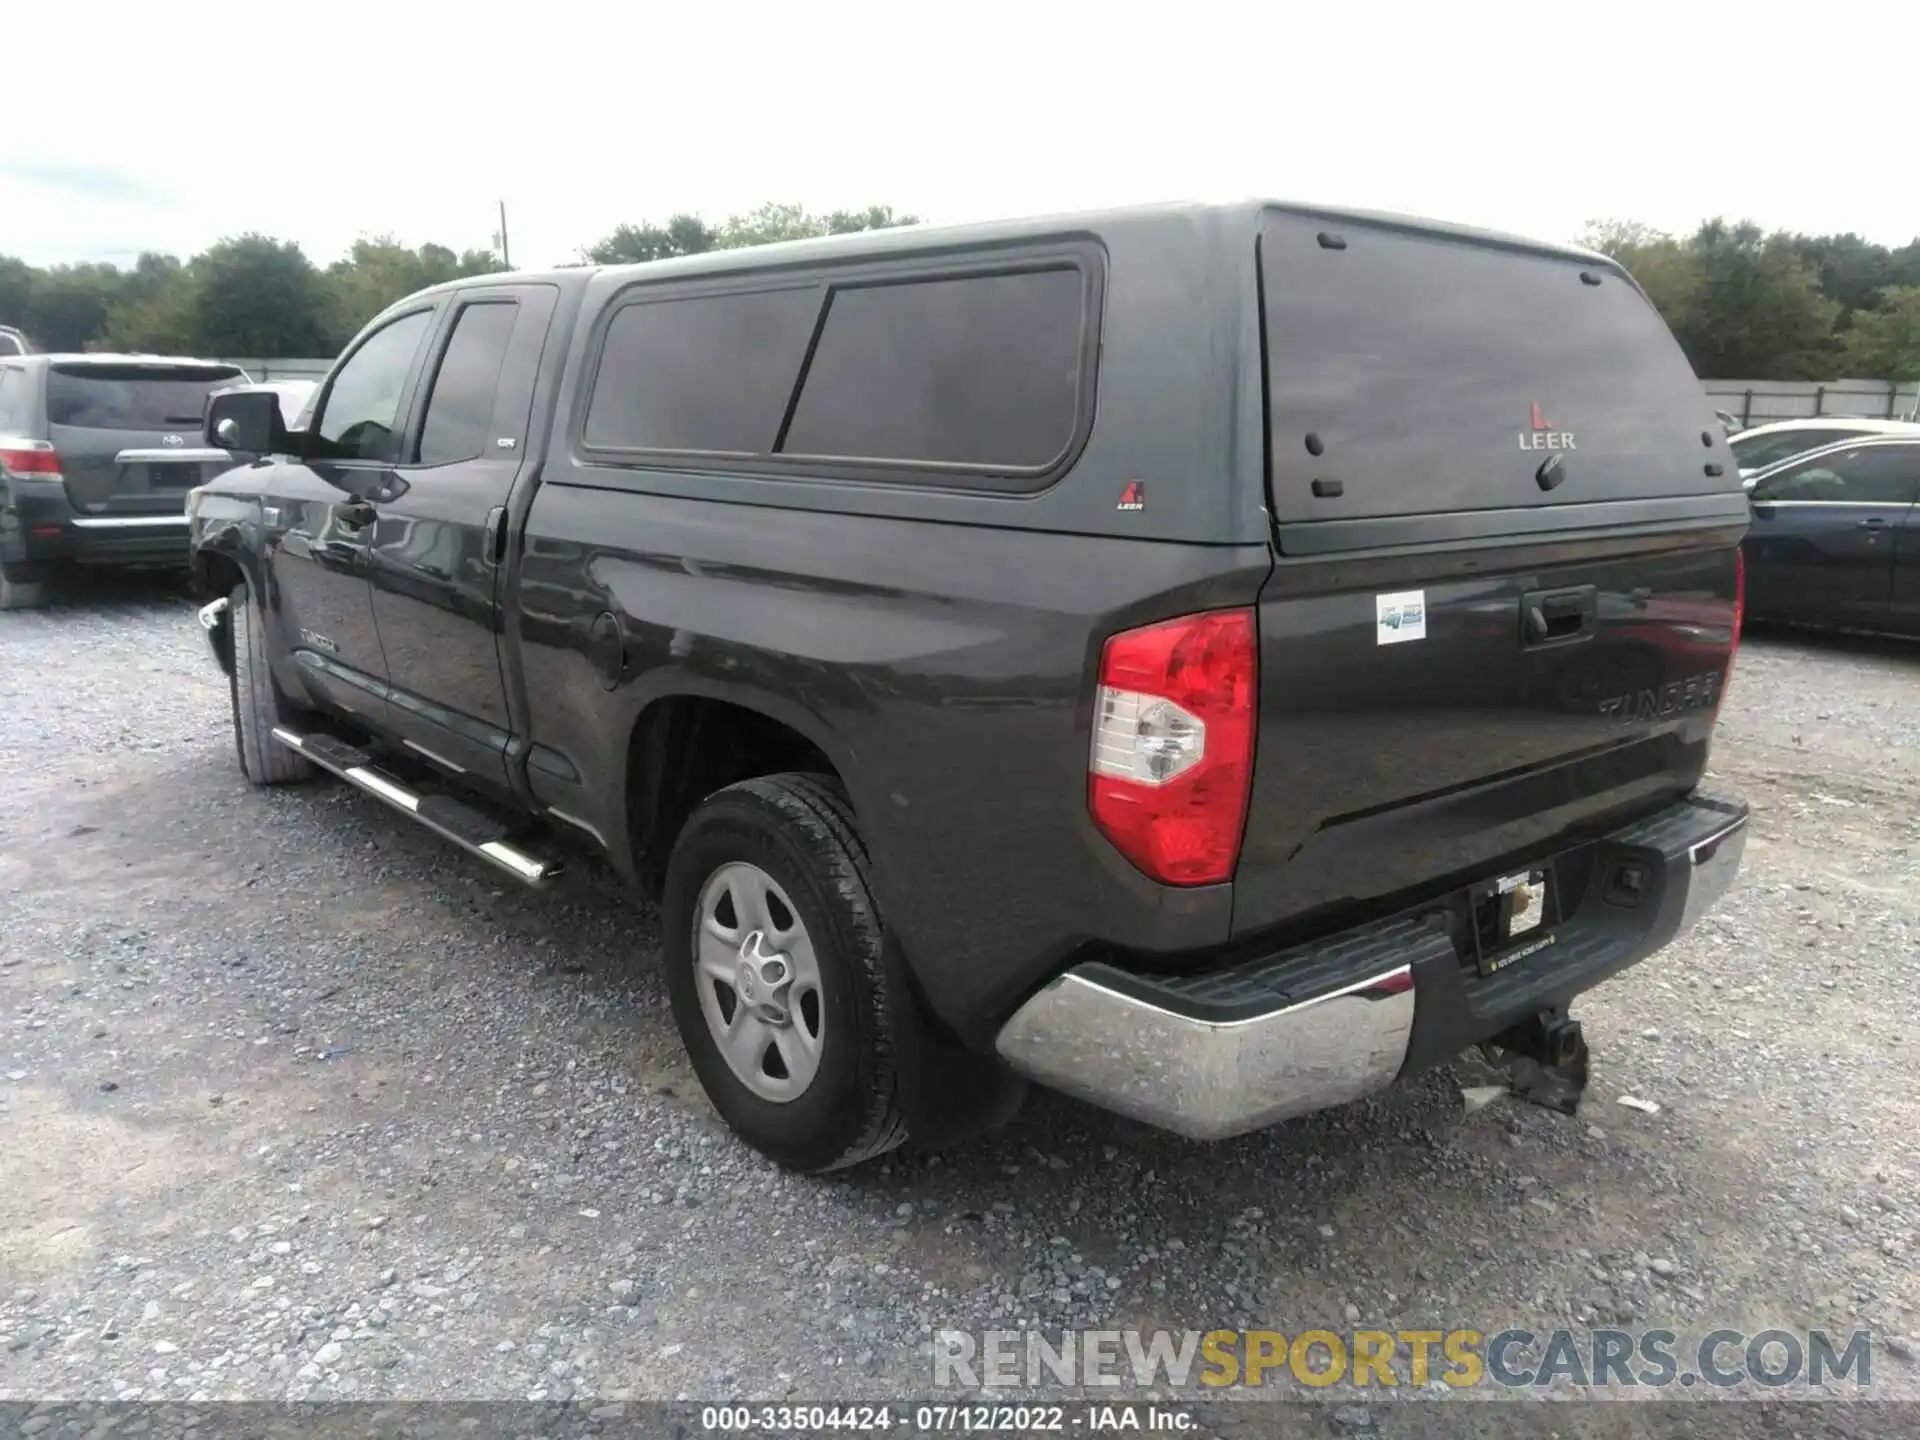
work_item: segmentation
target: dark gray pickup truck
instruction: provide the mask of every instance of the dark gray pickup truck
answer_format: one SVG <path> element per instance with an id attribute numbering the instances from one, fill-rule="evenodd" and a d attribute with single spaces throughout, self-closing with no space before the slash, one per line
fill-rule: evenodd
<path id="1" fill-rule="evenodd" d="M 1584 1056 L 1569 999 L 1664 946 L 1732 883 L 1746 838 L 1746 806 L 1698 790 L 1739 633 L 1746 501 L 1723 434 L 1677 346 L 1634 282 L 1602 257 L 1399 218 L 1247 202 L 876 233 L 622 267 L 476 278 L 418 294 L 373 320 L 336 364 L 296 433 L 263 396 L 215 397 L 205 442 L 259 457 L 197 490 L 188 504 L 204 625 L 229 676 L 241 770 L 256 785 L 333 772 L 530 886 L 549 880 L 572 832 L 662 906 L 665 970 L 679 1027 L 713 1104 L 750 1144 L 804 1170 L 847 1165 L 905 1140 L 944 1144 L 1009 1115 L 1028 1078 L 1189 1136 L 1225 1136 L 1354 1098 L 1482 1042 L 1551 1070 Z"/>

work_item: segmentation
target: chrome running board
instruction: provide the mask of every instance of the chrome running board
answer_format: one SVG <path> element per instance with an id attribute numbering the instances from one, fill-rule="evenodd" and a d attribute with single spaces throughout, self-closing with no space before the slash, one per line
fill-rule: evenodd
<path id="1" fill-rule="evenodd" d="M 271 734 L 278 742 L 371 795 L 441 836 L 531 887 L 540 889 L 562 871 L 561 861 L 536 856 L 507 840 L 505 830 L 495 821 L 459 801 L 440 795 L 420 795 L 400 780 L 374 766 L 368 753 L 325 735 L 304 735 L 284 727 L 276 727 Z"/>

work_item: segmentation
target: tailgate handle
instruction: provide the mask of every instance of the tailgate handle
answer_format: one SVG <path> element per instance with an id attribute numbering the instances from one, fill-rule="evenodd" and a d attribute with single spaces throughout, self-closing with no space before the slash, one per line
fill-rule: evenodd
<path id="1" fill-rule="evenodd" d="M 1594 633 L 1597 620 L 1597 591 L 1592 585 L 1558 591 L 1530 593 L 1522 597 L 1523 645 L 1539 645 L 1563 642 L 1587 637 Z"/>

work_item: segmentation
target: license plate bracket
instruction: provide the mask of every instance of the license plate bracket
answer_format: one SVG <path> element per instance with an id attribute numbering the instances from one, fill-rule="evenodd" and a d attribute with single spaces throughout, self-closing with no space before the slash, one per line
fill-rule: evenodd
<path id="1" fill-rule="evenodd" d="M 1488 976 L 1553 943 L 1552 925 L 1557 921 L 1557 898 L 1552 866 L 1545 863 L 1503 875 L 1475 887 L 1472 893 L 1479 973 Z"/>

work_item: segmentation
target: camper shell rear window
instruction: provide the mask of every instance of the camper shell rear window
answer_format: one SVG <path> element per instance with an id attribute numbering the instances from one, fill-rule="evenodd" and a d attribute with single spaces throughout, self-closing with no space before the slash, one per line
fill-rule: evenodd
<path id="1" fill-rule="evenodd" d="M 1626 276 L 1607 264 L 1449 233 L 1276 213 L 1265 218 L 1258 241 L 1266 380 L 1272 513 L 1279 524 L 1408 516 L 1711 494 L 1738 485 L 1705 472 L 1702 427 L 1713 418 L 1695 375 L 1658 313 Z"/>

